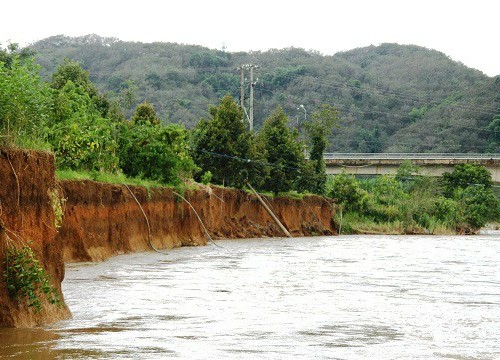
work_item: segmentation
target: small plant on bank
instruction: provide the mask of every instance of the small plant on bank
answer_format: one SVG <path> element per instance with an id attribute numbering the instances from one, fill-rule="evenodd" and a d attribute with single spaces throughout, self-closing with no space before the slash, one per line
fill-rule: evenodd
<path id="1" fill-rule="evenodd" d="M 4 260 L 4 271 L 3 276 L 6 283 L 8 292 L 11 297 L 15 299 L 26 298 L 26 303 L 28 307 L 32 307 L 35 313 L 42 312 L 42 297 L 45 297 L 49 303 L 59 305 L 61 301 L 59 293 L 50 283 L 50 278 L 35 256 L 34 251 L 26 245 L 18 249 L 12 245 L 7 248 Z"/>
<path id="2" fill-rule="evenodd" d="M 59 192 L 55 188 L 53 189 L 48 191 L 52 208 L 55 216 L 54 225 L 56 229 L 60 228 L 62 224 L 64 212 L 64 207 L 66 200 L 64 197 L 60 196 Z"/>
<path id="3" fill-rule="evenodd" d="M 206 185 L 210 184 L 212 180 L 213 174 L 208 169 L 201 177 L 201 183 L 205 184 Z"/>

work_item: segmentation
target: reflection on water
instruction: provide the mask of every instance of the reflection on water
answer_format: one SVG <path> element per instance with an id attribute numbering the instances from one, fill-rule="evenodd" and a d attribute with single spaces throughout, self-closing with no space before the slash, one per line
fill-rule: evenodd
<path id="1" fill-rule="evenodd" d="M 4 358 L 33 359 L 47 359 L 54 358 L 51 353 L 47 348 L 46 344 L 52 343 L 59 338 L 58 334 L 40 329 L 20 329 L 0 328 L 0 355 Z"/>
<path id="2" fill-rule="evenodd" d="M 43 329 L 28 330 L 0 329 L 0 358 L 25 359 L 161 359 L 168 358 L 201 359 L 379 359 L 409 358 L 414 359 L 500 359 L 500 353 L 500 244 L 499 233 L 492 232 L 484 235 L 466 237 L 352 236 L 314 238 L 219 241 L 220 248 L 212 246 L 171 250 L 168 255 L 149 253 L 120 256 L 100 264 L 74 264 L 67 267 L 63 291 L 74 318 Z"/>

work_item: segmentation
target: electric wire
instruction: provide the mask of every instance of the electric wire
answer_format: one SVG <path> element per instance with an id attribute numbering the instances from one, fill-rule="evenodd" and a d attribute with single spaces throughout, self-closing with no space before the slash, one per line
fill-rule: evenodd
<path id="1" fill-rule="evenodd" d="M 487 132 L 496 131 L 483 128 L 479 128 L 459 125 L 455 125 L 449 127 L 445 129 L 440 129 L 443 131 L 450 130 L 456 128 L 465 129 L 469 129 Z M 484 150 L 489 146 L 486 144 L 481 146 L 477 145 L 465 145 L 461 144 L 459 148 L 474 150 L 472 149 L 480 150 Z M 391 141 L 390 145 L 413 146 L 418 145 L 414 143 L 404 142 L 395 142 Z M 440 147 L 445 148 L 451 148 L 455 149 L 458 147 L 455 145 L 449 145 L 439 144 Z M 390 115 L 390 116 L 403 118 L 405 117 L 401 115 L 382 112 L 378 112 L 378 113 Z M 359 140 L 354 140 L 356 139 L 349 140 L 343 139 L 340 141 L 344 142 L 357 143 L 362 142 Z M 292 100 L 296 103 L 298 103 L 298 99 L 295 95 L 288 94 L 284 95 L 289 98 L 297 98 Z M 374 140 L 361 140 L 365 143 L 376 143 L 381 142 Z M 269 90 L 264 90 L 276 94 L 277 92 Z M 335 107 L 340 110 L 343 110 L 344 108 Z M 361 113 L 369 113 L 358 110 Z M 370 111 L 371 113 L 376 111 Z"/>
<path id="2" fill-rule="evenodd" d="M 316 85 L 317 84 L 329 87 L 344 88 L 355 90 L 359 90 L 377 92 L 383 95 L 391 95 L 394 97 L 417 102 L 423 102 L 427 104 L 447 105 L 437 100 L 403 94 L 390 90 L 386 90 L 366 85 L 358 87 L 357 85 L 332 81 L 321 80 L 311 75 L 297 74 L 284 74 L 272 73 L 269 75 L 278 75 L 291 81 L 301 78 L 312 79 Z M 464 110 L 468 110 L 491 114 L 496 114 L 495 110 L 490 107 L 484 106 L 473 106 L 460 104 L 456 104 L 452 107 Z M 441 100 L 445 101 L 446 99 Z"/>
<path id="3" fill-rule="evenodd" d="M 226 158 L 243 162 L 248 163 L 252 163 L 270 167 L 282 169 L 286 169 L 298 171 L 303 170 L 299 168 L 283 164 L 271 163 L 266 161 L 244 158 L 239 156 L 226 154 L 222 153 L 218 153 L 202 149 L 196 149 L 195 151 L 203 152 L 211 156 Z"/>
<path id="4" fill-rule="evenodd" d="M 342 106 L 335 105 L 334 107 L 341 111 L 345 112 L 349 115 L 353 116 L 359 113 L 366 115 L 376 114 L 385 115 L 389 117 L 396 118 L 405 119 L 408 117 L 405 115 L 385 112 L 377 110 L 364 111 L 360 109 L 355 109 L 349 108 Z M 271 93 L 275 95 L 279 95 L 283 94 L 284 96 L 289 98 L 293 98 L 294 102 L 297 103 L 301 102 L 297 95 L 287 94 L 273 90 L 266 89 L 262 88 L 256 88 L 255 92 L 256 94 L 260 91 Z M 455 128 L 475 130 L 479 131 L 488 132 L 497 132 L 493 129 L 474 127 L 465 125 L 453 124 L 447 129 L 442 130 L 447 130 L 450 128 Z M 322 102 L 318 99 L 311 99 L 311 100 L 319 103 Z M 223 91 L 224 89 L 220 88 L 218 89 L 213 89 L 216 91 Z"/>

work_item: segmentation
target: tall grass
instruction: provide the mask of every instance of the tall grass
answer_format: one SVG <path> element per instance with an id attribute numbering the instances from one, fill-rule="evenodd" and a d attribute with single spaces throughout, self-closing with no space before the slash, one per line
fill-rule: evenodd
<path id="1" fill-rule="evenodd" d="M 116 184 L 120 184 L 124 183 L 130 185 L 142 186 L 148 189 L 158 187 L 167 187 L 166 185 L 155 181 L 138 178 L 134 178 L 128 177 L 121 173 L 115 174 L 111 173 L 92 171 L 94 172 L 82 171 L 69 170 L 65 170 L 58 169 L 56 172 L 56 178 L 60 180 L 90 180 L 100 182 Z"/>
<path id="2" fill-rule="evenodd" d="M 394 235 L 417 234 L 444 235 L 451 235 L 456 234 L 455 230 L 431 217 L 429 228 L 426 228 L 414 222 L 410 224 L 398 220 L 394 221 L 378 222 L 371 218 L 354 212 L 350 212 L 344 213 L 342 217 L 338 211 L 334 217 L 334 221 L 337 228 L 341 228 L 341 234 L 375 234 Z"/>

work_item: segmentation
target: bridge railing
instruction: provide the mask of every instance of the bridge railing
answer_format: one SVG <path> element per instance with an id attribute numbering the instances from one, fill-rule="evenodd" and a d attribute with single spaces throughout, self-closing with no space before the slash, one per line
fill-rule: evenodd
<path id="1" fill-rule="evenodd" d="M 422 159 L 436 160 L 443 159 L 449 160 L 458 159 L 469 159 L 473 160 L 480 159 L 491 159 L 500 160 L 500 153 L 324 153 L 324 160 L 337 159 L 341 160 L 346 159 L 380 160 L 389 159 L 413 160 Z"/>

